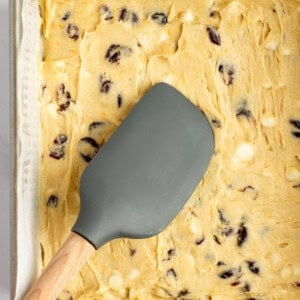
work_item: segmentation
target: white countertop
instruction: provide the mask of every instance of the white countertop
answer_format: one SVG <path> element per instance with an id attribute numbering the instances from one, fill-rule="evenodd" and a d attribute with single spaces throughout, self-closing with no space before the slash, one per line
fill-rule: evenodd
<path id="1" fill-rule="evenodd" d="M 9 167 L 10 163 L 9 154 L 9 65 L 8 52 L 9 54 L 8 45 L 8 27 L 9 17 L 8 0 L 0 0 L 0 81 L 0 196 L 0 238 L 1 242 L 0 251 L 0 299 L 3 300 L 9 299 L 10 271 L 10 246 L 9 223 L 10 219 L 9 214 Z"/>

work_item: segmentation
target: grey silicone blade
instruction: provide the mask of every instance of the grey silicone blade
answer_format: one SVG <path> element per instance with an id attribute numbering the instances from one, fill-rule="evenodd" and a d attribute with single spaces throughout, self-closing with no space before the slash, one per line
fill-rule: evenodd
<path id="1" fill-rule="evenodd" d="M 121 125 L 88 166 L 81 179 L 80 195 L 81 199 L 81 208 L 79 216 L 73 230 L 83 236 L 98 248 L 108 241 L 119 237 L 140 238 L 150 237 L 162 231 L 176 215 L 183 206 L 200 181 L 208 165 L 214 150 L 214 140 L 211 128 L 204 114 L 191 103 L 178 91 L 166 84 L 161 83 L 154 86 L 140 101 Z"/>

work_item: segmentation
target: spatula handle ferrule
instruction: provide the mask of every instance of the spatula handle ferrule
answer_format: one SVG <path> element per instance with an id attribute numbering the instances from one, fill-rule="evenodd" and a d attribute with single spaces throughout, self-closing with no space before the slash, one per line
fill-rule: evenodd
<path id="1" fill-rule="evenodd" d="M 72 232 L 59 250 L 50 262 L 42 274 L 31 287 L 23 300 L 55 300 L 71 278 L 79 271 L 89 257 L 96 251 L 93 245 L 89 243 L 86 239 L 77 234 Z"/>

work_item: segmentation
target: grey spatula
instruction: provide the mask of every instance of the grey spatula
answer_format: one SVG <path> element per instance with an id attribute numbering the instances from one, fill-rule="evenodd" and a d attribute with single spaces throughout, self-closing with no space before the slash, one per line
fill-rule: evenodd
<path id="1" fill-rule="evenodd" d="M 136 106 L 113 135 L 88 166 L 82 176 L 80 189 L 81 203 L 80 213 L 71 234 L 49 264 L 43 273 L 31 288 L 25 299 L 55 299 L 62 289 L 66 286 L 69 279 L 75 274 L 94 251 L 110 240 L 122 237 L 135 238 L 146 238 L 157 234 L 163 230 L 177 214 L 200 181 L 208 165 L 214 150 L 214 141 L 212 131 L 208 122 L 203 114 L 180 93 L 169 85 L 161 83 L 153 87 Z"/>

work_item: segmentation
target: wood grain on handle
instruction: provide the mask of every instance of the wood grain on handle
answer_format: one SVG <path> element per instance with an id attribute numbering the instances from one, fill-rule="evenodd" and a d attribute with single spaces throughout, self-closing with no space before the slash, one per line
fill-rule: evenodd
<path id="1" fill-rule="evenodd" d="M 89 242 L 79 235 L 72 232 L 56 254 L 52 259 L 42 274 L 32 286 L 23 300 L 55 300 L 63 289 L 65 288 L 68 282 L 81 268 L 86 261 L 96 250 Z"/>

